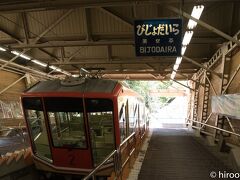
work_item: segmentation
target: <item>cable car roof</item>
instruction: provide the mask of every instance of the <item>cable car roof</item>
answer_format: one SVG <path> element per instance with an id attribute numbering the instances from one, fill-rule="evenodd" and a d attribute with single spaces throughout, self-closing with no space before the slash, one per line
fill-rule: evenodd
<path id="1" fill-rule="evenodd" d="M 65 81 L 57 80 L 53 80 L 43 81 L 38 83 L 32 87 L 26 90 L 25 93 L 31 93 L 38 92 L 36 93 L 43 92 L 78 92 L 83 93 L 87 92 L 92 93 L 112 93 L 117 83 L 117 81 L 110 80 L 96 79 L 91 79 L 87 78 L 83 80 L 81 79 L 75 78 L 70 80 Z"/>

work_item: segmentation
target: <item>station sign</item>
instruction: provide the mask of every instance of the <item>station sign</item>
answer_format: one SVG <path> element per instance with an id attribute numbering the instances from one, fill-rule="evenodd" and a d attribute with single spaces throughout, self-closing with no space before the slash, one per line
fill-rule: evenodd
<path id="1" fill-rule="evenodd" d="M 135 42 L 135 46 L 136 56 L 181 56 L 182 34 L 182 19 L 177 18 L 179 19 L 155 19 L 139 20 L 135 20 L 134 23 Z"/>

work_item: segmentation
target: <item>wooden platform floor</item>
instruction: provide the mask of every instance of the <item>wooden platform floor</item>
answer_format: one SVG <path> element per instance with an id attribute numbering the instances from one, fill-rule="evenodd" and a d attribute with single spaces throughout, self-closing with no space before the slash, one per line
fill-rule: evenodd
<path id="1" fill-rule="evenodd" d="M 212 179 L 210 176 L 211 171 L 231 172 L 232 171 L 226 167 L 221 161 L 208 151 L 206 147 L 195 139 L 192 134 L 188 133 L 186 129 L 154 129 L 149 145 L 148 149 L 145 156 L 138 178 L 140 180 L 201 180 Z"/>

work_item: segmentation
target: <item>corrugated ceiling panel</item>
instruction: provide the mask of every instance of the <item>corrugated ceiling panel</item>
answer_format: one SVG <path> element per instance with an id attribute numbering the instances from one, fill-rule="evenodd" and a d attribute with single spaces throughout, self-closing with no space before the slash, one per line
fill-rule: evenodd
<path id="1" fill-rule="evenodd" d="M 156 18 L 158 15 L 158 6 L 156 5 L 138 5 L 140 6 L 136 6 L 136 13 L 137 17 L 136 17 L 137 19 L 141 18 L 145 19 L 150 18 Z"/>
<path id="2" fill-rule="evenodd" d="M 113 46 L 112 47 L 112 56 L 123 57 L 135 57 L 135 50 L 133 46 L 131 45 L 124 45 L 126 46 L 120 45 L 115 45 Z"/>
<path id="3" fill-rule="evenodd" d="M 27 18 L 29 27 L 29 29 L 31 37 L 35 37 L 42 33 L 45 30 L 67 11 L 65 10 L 53 10 L 51 11 L 47 11 L 31 12 L 27 14 Z M 52 33 L 48 33 L 48 35 L 51 34 L 55 34 L 51 32 Z"/>
<path id="4" fill-rule="evenodd" d="M 76 9 L 64 19 L 64 20 L 54 27 L 53 31 L 58 35 L 61 36 L 66 36 L 81 35 L 85 35 L 85 24 L 84 13 L 84 9 L 82 8 L 80 9 Z M 47 34 L 46 36 L 51 36 L 51 34 Z"/>
<path id="5" fill-rule="evenodd" d="M 133 11 L 132 8 L 133 10 L 132 6 L 127 7 L 125 6 L 123 7 L 111 7 L 111 11 L 112 10 L 119 13 L 122 17 L 126 17 L 131 20 L 132 19 L 133 20 L 134 19 L 133 15 Z"/>
<path id="6" fill-rule="evenodd" d="M 32 56 L 30 57 L 32 57 L 39 60 L 44 60 L 48 59 L 52 60 L 55 59 L 51 57 L 47 54 L 40 50 L 36 48 L 33 48 L 33 50 L 32 48 L 28 54 Z M 60 50 L 57 48 L 45 48 L 45 50 L 54 55 L 56 55 L 56 53 Z"/>
<path id="7" fill-rule="evenodd" d="M 93 58 L 102 58 L 106 59 L 107 57 L 107 47 L 103 46 L 82 46 L 80 47 L 65 47 L 64 50 L 65 58 L 68 58 L 75 54 L 76 55 L 72 58 L 74 59 L 83 58 L 81 59 L 88 58 L 86 59 Z M 45 48 L 48 52 L 53 54 L 61 59 L 62 54 L 61 53 L 61 48 Z M 47 55 L 44 55 L 44 59 L 46 56 Z"/>
<path id="8" fill-rule="evenodd" d="M 79 53 L 76 57 L 94 58 L 102 57 L 104 57 L 102 58 L 107 57 L 107 47 L 101 46 L 86 46 L 88 47 L 83 47 L 82 49 L 82 53 Z"/>
<path id="9" fill-rule="evenodd" d="M 2 27 L 4 27 L 5 30 L 11 33 L 17 37 L 21 37 L 20 38 L 24 36 L 23 34 L 24 30 L 23 32 L 23 27 L 22 20 L 20 14 L 3 14 L 1 15 L 0 16 L 0 23 Z"/>
<path id="10" fill-rule="evenodd" d="M 85 47 L 83 46 L 79 47 L 65 47 L 64 49 L 66 58 L 67 57 L 69 57 L 73 55 L 73 54 L 77 54 L 73 57 L 76 57 L 79 53 L 80 55 Z"/>
<path id="11" fill-rule="evenodd" d="M 95 8 L 96 9 L 91 9 L 91 16 L 92 32 L 95 34 L 108 34 L 127 33 L 132 32 L 132 28 L 127 25 L 121 21 L 116 18 L 115 18 L 103 11 Z"/>
<path id="12" fill-rule="evenodd" d="M 218 3 L 215 5 L 214 3 L 214 6 L 206 7 L 206 9 L 204 9 L 203 13 L 200 19 L 205 22 L 214 27 L 217 28 L 222 31 L 228 33 L 229 29 L 233 28 L 231 26 L 231 24 L 230 17 L 232 13 L 231 10 L 231 3 L 227 4 L 225 2 L 224 7 L 222 3 Z M 198 25 L 196 30 L 202 32 L 200 31 L 205 31 L 209 32 L 211 31 L 207 29 L 199 25 Z"/>

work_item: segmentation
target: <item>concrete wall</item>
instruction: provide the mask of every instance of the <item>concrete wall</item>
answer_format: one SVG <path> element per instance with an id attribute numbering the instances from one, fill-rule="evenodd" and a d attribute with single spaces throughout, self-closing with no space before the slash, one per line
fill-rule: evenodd
<path id="1" fill-rule="evenodd" d="M 26 89 L 25 82 L 25 78 L 23 78 L 23 79 L 2 93 L 0 95 L 0 128 L 3 126 L 18 126 L 20 122 L 23 126 L 24 123 L 21 110 L 20 103 L 20 94 Z M 17 80 L 23 76 L 1 70 L 0 73 L 0 79 L 1 77 L 0 86 L 0 91 L 1 91 Z"/>

